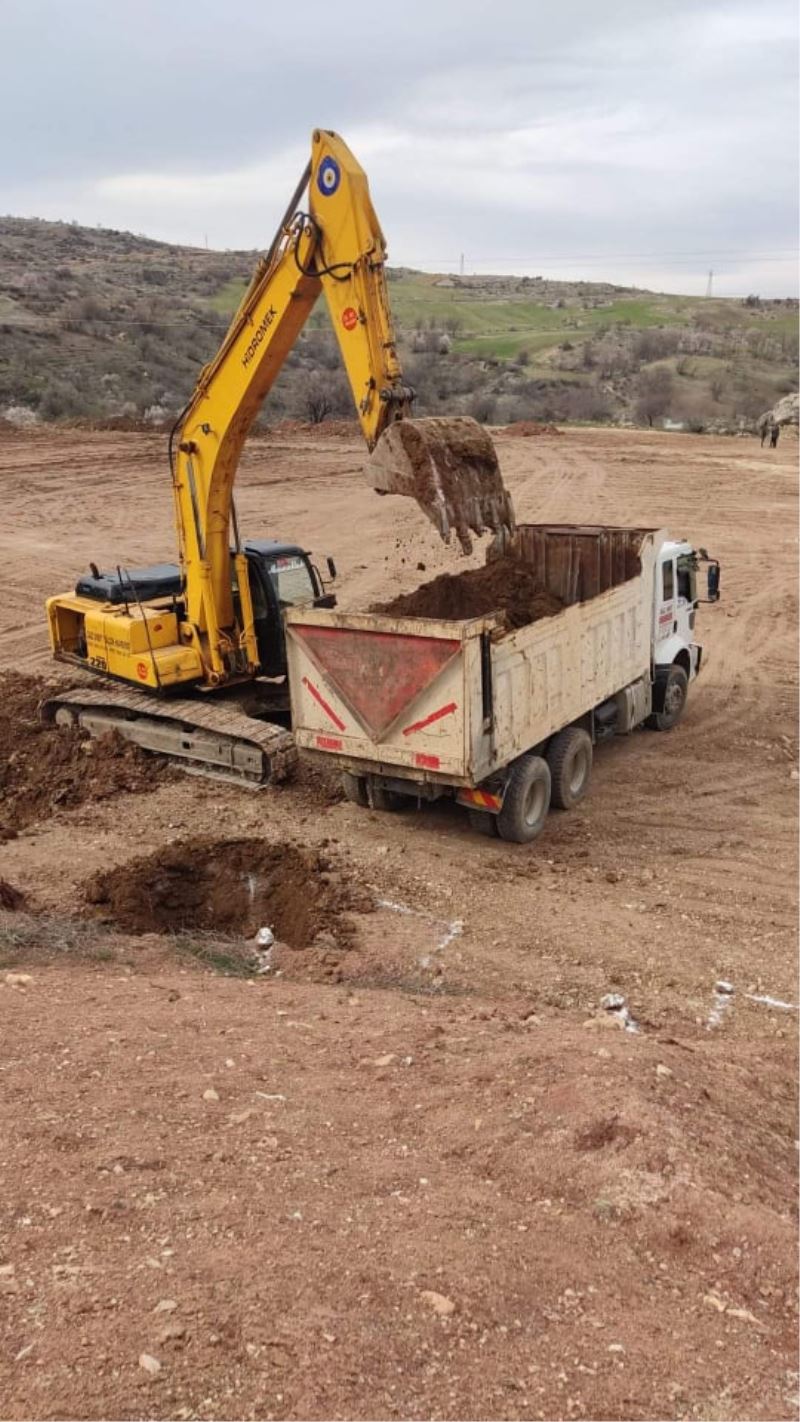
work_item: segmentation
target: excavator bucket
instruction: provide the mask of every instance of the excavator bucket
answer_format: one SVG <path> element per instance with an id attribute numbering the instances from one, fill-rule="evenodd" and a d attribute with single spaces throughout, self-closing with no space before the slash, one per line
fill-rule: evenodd
<path id="1" fill-rule="evenodd" d="M 472 551 L 471 531 L 477 535 L 489 531 L 502 536 L 511 534 L 515 528 L 512 501 L 504 486 L 494 445 L 486 430 L 470 417 L 398 419 L 385 430 L 367 464 L 367 478 L 378 492 L 400 494 L 413 497 L 447 543 L 454 531 L 465 553 Z"/>

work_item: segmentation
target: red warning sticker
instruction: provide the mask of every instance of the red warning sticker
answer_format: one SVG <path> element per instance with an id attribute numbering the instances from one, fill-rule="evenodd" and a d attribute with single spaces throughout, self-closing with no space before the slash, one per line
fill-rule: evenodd
<path id="1" fill-rule="evenodd" d="M 358 314 L 354 307 L 349 306 L 343 311 L 341 319 L 344 327 L 347 331 L 352 331 L 358 323 Z"/>
<path id="2" fill-rule="evenodd" d="M 147 679 L 149 672 L 148 664 L 140 660 L 136 667 L 137 676 L 143 680 Z"/>

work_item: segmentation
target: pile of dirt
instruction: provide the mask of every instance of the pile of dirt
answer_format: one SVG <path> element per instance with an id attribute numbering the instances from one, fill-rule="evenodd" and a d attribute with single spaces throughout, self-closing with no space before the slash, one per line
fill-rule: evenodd
<path id="1" fill-rule="evenodd" d="M 323 935 L 341 945 L 352 937 L 352 926 L 344 914 L 372 910 L 373 901 L 355 887 L 332 858 L 323 851 L 289 843 L 271 844 L 259 839 L 220 840 L 204 837 L 181 840 L 114 869 L 96 874 L 83 886 L 86 900 L 106 923 L 133 934 L 195 931 L 215 931 L 252 937 L 263 927 L 269 927 L 277 940 L 296 948 L 307 947 Z"/>
<path id="2" fill-rule="evenodd" d="M 373 605 L 371 611 L 396 616 L 423 617 L 450 620 L 463 620 L 497 613 L 502 615 L 508 628 L 512 630 L 562 611 L 563 603 L 543 586 L 534 569 L 521 561 L 506 557 L 491 562 L 479 569 L 467 570 L 459 574 L 443 574 L 410 593 L 400 595 L 390 602 Z"/>
<path id="3" fill-rule="evenodd" d="M 562 431 L 552 424 L 521 420 L 504 427 L 504 433 L 517 437 L 553 436 L 562 436 Z"/>
<path id="4" fill-rule="evenodd" d="M 7 673 L 0 680 L 0 839 L 13 837 L 17 830 L 48 816 L 57 808 L 70 808 L 87 802 L 103 800 L 123 792 L 149 792 L 172 772 L 160 758 L 152 756 L 114 734 L 95 740 L 80 730 L 44 725 L 38 715 L 39 702 L 55 689 L 42 679 Z"/>

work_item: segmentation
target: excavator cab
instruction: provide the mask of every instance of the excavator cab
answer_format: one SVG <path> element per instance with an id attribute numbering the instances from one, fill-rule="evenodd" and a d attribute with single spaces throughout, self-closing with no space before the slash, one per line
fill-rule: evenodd
<path id="1" fill-rule="evenodd" d="M 251 598 L 261 674 L 269 678 L 280 678 L 286 675 L 286 655 L 283 614 L 287 608 L 304 604 L 327 608 L 336 607 L 336 596 L 326 589 L 319 571 L 308 553 L 297 545 L 269 539 L 245 540 L 244 549 L 247 560 Z M 238 618 L 240 614 L 234 571 L 234 604 Z M 332 577 L 335 570 L 330 558 L 327 563 Z"/>

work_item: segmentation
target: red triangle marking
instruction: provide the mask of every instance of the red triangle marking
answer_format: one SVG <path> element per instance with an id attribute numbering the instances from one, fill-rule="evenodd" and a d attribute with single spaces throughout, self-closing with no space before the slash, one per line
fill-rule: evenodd
<path id="1" fill-rule="evenodd" d="M 374 740 L 379 740 L 404 707 L 417 697 L 421 691 L 431 684 L 460 648 L 460 641 L 395 633 L 387 633 L 297 624 L 292 629 L 294 636 L 305 643 L 316 665 L 320 668 L 346 704 L 362 723 Z"/>

